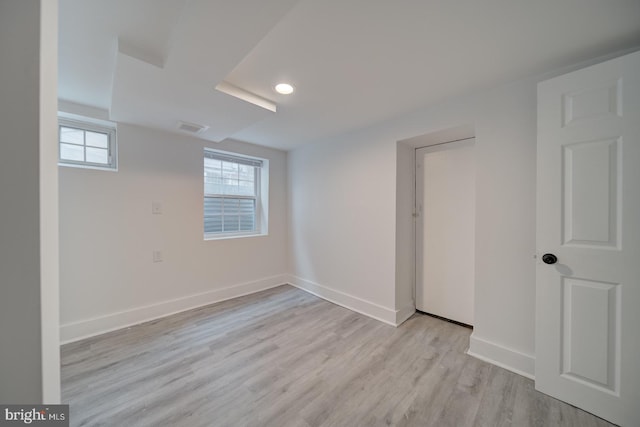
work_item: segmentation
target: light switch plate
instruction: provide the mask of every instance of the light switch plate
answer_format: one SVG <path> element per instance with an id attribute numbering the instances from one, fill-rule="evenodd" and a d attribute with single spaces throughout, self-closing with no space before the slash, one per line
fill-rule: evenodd
<path id="1" fill-rule="evenodd" d="M 152 203 L 152 214 L 162 214 L 162 203 L 160 202 L 155 201 L 153 202 Z"/>
<path id="2" fill-rule="evenodd" d="M 162 252 L 160 251 L 153 251 L 153 262 L 162 262 L 163 260 Z"/>

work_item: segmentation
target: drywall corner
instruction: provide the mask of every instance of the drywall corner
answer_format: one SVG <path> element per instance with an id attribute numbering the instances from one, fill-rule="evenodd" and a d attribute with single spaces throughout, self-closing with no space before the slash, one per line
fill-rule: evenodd
<path id="1" fill-rule="evenodd" d="M 395 306 L 398 311 L 406 312 L 408 307 L 415 309 L 415 230 L 414 226 L 415 186 L 415 172 L 414 163 L 415 149 L 408 144 L 397 141 L 396 146 L 396 214 L 395 253 Z"/>

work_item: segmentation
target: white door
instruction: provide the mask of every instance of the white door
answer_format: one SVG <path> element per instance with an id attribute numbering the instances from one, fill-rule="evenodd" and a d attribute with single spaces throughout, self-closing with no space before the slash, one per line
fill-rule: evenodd
<path id="1" fill-rule="evenodd" d="M 536 325 L 536 389 L 622 426 L 640 426 L 640 51 L 541 83 L 538 88 L 537 270 Z M 546 253 L 557 256 L 557 263 L 551 256 L 542 259 Z"/>
<path id="2" fill-rule="evenodd" d="M 475 173 L 474 138 L 460 141 L 416 149 L 416 208 L 417 212 L 416 231 L 416 309 L 467 324 L 473 325 L 475 224 Z"/>

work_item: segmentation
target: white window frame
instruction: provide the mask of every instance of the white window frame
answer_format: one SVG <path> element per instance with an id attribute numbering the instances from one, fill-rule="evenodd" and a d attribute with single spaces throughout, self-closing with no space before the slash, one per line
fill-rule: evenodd
<path id="1" fill-rule="evenodd" d="M 268 174 L 268 160 L 225 151 L 204 148 L 203 167 L 204 168 L 204 158 L 214 158 L 240 164 L 248 164 L 244 162 L 249 162 L 255 164 L 254 168 L 254 196 L 222 194 L 207 194 L 204 190 L 205 188 L 203 180 L 203 215 L 204 213 L 204 202 L 206 198 L 239 199 L 255 200 L 254 230 L 248 231 L 218 232 L 204 232 L 204 236 L 205 240 L 215 240 L 244 237 L 262 236 L 267 234 L 266 218 L 265 205 L 265 197 L 268 198 L 268 194 L 265 194 L 265 188 L 263 180 L 265 174 Z M 204 227 L 204 214 L 203 216 L 203 229 Z"/>
<path id="2" fill-rule="evenodd" d="M 112 126 L 103 125 L 81 120 L 58 117 L 58 162 L 59 166 L 93 169 L 112 171 L 117 171 L 117 150 L 116 129 L 115 124 Z M 108 139 L 108 156 L 109 164 L 96 163 L 84 161 L 78 161 L 61 158 L 61 154 L 60 145 L 62 144 L 61 137 L 61 127 L 71 128 L 83 131 L 96 132 L 106 134 Z M 86 154 L 86 143 L 83 148 Z"/>

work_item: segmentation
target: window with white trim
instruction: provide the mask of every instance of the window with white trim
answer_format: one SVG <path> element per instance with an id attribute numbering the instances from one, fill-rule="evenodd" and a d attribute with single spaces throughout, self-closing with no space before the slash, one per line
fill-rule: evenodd
<path id="1" fill-rule="evenodd" d="M 264 164 L 264 160 L 224 152 L 205 149 L 204 154 L 204 228 L 205 238 L 233 237 L 238 236 L 263 234 L 261 228 L 261 213 L 262 209 L 261 196 L 261 178 Z"/>
<path id="2" fill-rule="evenodd" d="M 108 127 L 82 121 L 59 118 L 59 165 L 103 169 L 117 169 L 116 140 L 116 132 L 115 127 Z"/>

